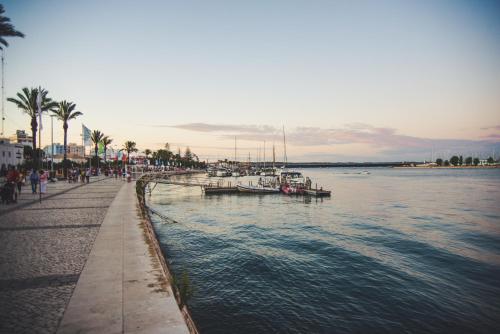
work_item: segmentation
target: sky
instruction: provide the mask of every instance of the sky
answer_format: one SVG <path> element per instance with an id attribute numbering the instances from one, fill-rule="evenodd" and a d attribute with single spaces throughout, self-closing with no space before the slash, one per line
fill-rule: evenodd
<path id="1" fill-rule="evenodd" d="M 188 146 L 203 159 L 234 158 L 235 137 L 238 160 L 255 159 L 265 146 L 268 159 L 272 156 L 273 142 L 279 159 L 283 154 L 283 131 L 285 127 L 288 161 L 391 161 L 424 160 L 456 154 L 485 156 L 500 153 L 500 1 L 425 0 L 419 1 L 263 1 L 102 1 L 10 0 L 2 2 L 15 27 L 26 35 L 25 39 L 11 38 L 5 56 L 5 96 L 12 97 L 24 87 L 45 87 L 54 100 L 72 100 L 85 115 L 69 124 L 69 141 L 80 143 L 81 124 L 100 130 L 115 140 L 112 145 L 121 148 L 126 140 L 134 140 L 140 149 L 160 149 L 167 141 L 174 150 Z M 5 102 L 5 135 L 11 135 L 18 129 L 29 130 L 29 119 L 11 103 Z M 45 115 L 41 145 L 50 144 L 50 117 Z M 54 142 L 62 142 L 62 123 L 54 122 Z"/>

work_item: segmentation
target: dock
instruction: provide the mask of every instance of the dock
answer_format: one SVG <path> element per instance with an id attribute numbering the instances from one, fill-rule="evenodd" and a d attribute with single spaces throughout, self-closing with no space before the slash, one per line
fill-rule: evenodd
<path id="1" fill-rule="evenodd" d="M 305 189 L 304 192 L 305 195 L 316 197 L 330 197 L 331 195 L 331 191 L 320 189 Z"/>
<path id="2" fill-rule="evenodd" d="M 215 194 L 231 194 L 238 193 L 239 191 L 237 187 L 225 186 L 203 186 L 202 188 L 203 190 L 206 195 Z"/>

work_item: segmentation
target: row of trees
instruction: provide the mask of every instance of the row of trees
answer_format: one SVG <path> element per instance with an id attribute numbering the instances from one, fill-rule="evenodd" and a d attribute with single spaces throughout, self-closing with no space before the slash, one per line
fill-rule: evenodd
<path id="1" fill-rule="evenodd" d="M 444 160 L 440 158 L 436 159 L 436 164 L 439 166 L 475 166 L 479 165 L 480 161 L 480 158 L 466 157 L 464 160 L 463 156 L 453 156 L 448 160 Z M 495 162 L 494 158 L 490 156 L 487 160 L 488 165 L 489 164 L 494 164 Z"/>
<path id="2" fill-rule="evenodd" d="M 150 164 L 154 165 L 157 161 L 161 163 L 187 167 L 205 167 L 205 162 L 199 160 L 199 157 L 194 153 L 193 153 L 189 147 L 186 148 L 184 154 L 181 154 L 180 148 L 177 149 L 177 154 L 170 150 L 170 144 L 166 143 L 163 149 L 160 149 L 156 151 L 153 151 L 149 149 L 145 149 L 144 152 Z"/>

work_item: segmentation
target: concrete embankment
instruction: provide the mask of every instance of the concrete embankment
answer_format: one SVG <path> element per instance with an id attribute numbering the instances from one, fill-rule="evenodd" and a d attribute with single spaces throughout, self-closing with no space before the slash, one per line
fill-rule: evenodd
<path id="1" fill-rule="evenodd" d="M 135 192 L 135 183 L 127 183 L 120 190 L 110 206 L 102 224 L 91 252 L 82 272 L 58 330 L 59 333 L 190 333 L 163 269 L 161 259 L 151 243 L 151 232 L 141 219 Z"/>

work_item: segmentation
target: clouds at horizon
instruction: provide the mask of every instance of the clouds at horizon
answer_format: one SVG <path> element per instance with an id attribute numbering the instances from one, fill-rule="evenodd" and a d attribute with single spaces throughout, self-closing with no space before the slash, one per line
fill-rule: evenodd
<path id="1" fill-rule="evenodd" d="M 439 139 L 419 137 L 401 134 L 396 129 L 385 127 L 377 127 L 361 123 L 353 123 L 337 128 L 305 127 L 297 127 L 286 131 L 287 144 L 303 149 L 307 148 L 314 149 L 318 152 L 303 153 L 303 157 L 340 156 L 344 158 L 350 156 L 345 154 L 335 155 L 327 147 L 336 147 L 352 145 L 360 145 L 368 147 L 378 153 L 372 157 L 366 157 L 372 160 L 381 158 L 386 159 L 423 159 L 429 156 L 431 151 L 452 154 L 464 154 L 476 152 L 490 152 L 500 149 L 500 134 L 490 134 L 482 140 L 464 139 Z M 209 133 L 218 135 L 220 139 L 233 139 L 237 137 L 238 141 L 260 142 L 264 141 L 282 141 L 282 129 L 268 125 L 252 125 L 192 123 L 169 126 L 173 128 L 202 133 Z M 484 128 L 490 130 L 497 130 L 500 126 Z"/>

